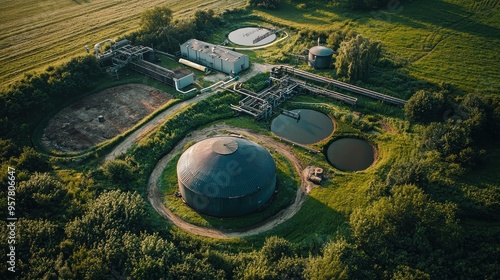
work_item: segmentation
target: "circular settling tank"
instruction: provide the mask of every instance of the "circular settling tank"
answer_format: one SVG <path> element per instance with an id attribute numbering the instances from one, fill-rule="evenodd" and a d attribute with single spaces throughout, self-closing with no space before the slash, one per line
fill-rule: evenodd
<path id="1" fill-rule="evenodd" d="M 335 167 L 344 171 L 356 171 L 363 170 L 369 167 L 374 161 L 375 152 L 373 147 L 371 144 L 364 140 L 352 138 L 342 138 L 331 143 L 327 150 L 327 157 L 329 162 Z"/>
<path id="2" fill-rule="evenodd" d="M 266 28 L 256 27 L 244 27 L 246 28 L 241 28 L 233 31 L 228 35 L 228 39 L 233 43 L 238 45 L 247 46 L 259 46 L 267 44 L 273 42 L 276 38 L 276 34 L 272 33 L 271 35 L 271 30 Z"/>
<path id="3" fill-rule="evenodd" d="M 298 109 L 290 111 L 294 114 L 294 116 L 290 116 L 282 114 L 274 119 L 271 124 L 271 129 L 274 134 L 300 144 L 312 144 L 322 140 L 329 136 L 333 132 L 334 126 L 333 122 L 327 115 L 313 110 L 305 109 Z M 299 117 L 296 120 L 297 113 Z"/>

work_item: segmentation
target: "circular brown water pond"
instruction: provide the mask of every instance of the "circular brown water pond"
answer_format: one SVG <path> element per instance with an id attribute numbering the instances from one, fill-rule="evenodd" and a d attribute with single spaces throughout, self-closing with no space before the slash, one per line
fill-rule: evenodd
<path id="1" fill-rule="evenodd" d="M 359 171 L 368 168 L 374 161 L 375 153 L 374 148 L 371 144 L 364 140 L 353 138 L 343 138 L 334 141 L 330 144 L 327 150 L 327 157 L 329 162 L 335 167 L 344 171 Z"/>
<path id="2" fill-rule="evenodd" d="M 298 120 L 292 117 L 281 114 L 278 117 L 274 118 L 271 124 L 271 131 L 279 136 L 300 144 L 312 144 L 322 140 L 329 136 L 333 132 L 334 126 L 333 121 L 327 115 L 313 110 L 305 109 L 298 109 L 290 111 L 295 114 L 299 113 L 300 117 Z"/>

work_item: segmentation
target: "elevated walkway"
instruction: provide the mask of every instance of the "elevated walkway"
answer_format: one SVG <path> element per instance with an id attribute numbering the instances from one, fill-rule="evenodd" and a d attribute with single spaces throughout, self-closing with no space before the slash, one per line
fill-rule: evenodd
<path id="1" fill-rule="evenodd" d="M 298 78 L 317 82 L 332 86 L 349 91 L 354 93 L 359 94 L 385 102 L 397 105 L 404 105 L 408 101 L 380 93 L 353 85 L 332 79 L 328 78 L 291 67 L 287 66 L 281 66 L 279 67 L 273 68 L 272 75 L 278 78 L 286 75 L 293 76 Z M 310 87 L 313 85 L 309 85 Z"/>

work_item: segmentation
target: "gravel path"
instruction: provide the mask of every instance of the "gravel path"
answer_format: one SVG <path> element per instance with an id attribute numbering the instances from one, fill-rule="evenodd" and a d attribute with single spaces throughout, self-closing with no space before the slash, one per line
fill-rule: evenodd
<path id="1" fill-rule="evenodd" d="M 155 210 L 163 217 L 179 227 L 194 234 L 215 238 L 240 238 L 260 234 L 273 228 L 294 216 L 300 209 L 306 197 L 306 191 L 310 190 L 310 184 L 306 179 L 299 160 L 292 151 L 286 144 L 275 141 L 272 137 L 252 133 L 248 130 L 219 124 L 192 133 L 191 136 L 184 139 L 167 155 L 161 159 L 155 167 L 148 181 L 148 199 Z M 253 228 L 247 229 L 243 231 L 228 231 L 209 228 L 194 225 L 182 220 L 174 214 L 164 205 L 163 196 L 159 190 L 159 182 L 161 174 L 170 160 L 177 152 L 181 151 L 186 144 L 191 141 L 200 141 L 215 133 L 219 135 L 227 134 L 228 130 L 232 134 L 238 134 L 261 143 L 268 148 L 276 150 L 288 159 L 301 177 L 301 185 L 296 194 L 295 201 L 289 206 Z"/>

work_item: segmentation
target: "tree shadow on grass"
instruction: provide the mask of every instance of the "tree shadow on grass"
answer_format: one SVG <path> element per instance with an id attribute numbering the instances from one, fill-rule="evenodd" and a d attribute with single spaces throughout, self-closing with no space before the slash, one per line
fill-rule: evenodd
<path id="1" fill-rule="evenodd" d="M 415 28 L 424 29 L 429 29 L 428 23 L 438 28 L 444 28 L 459 32 L 467 33 L 488 38 L 500 38 L 500 29 L 496 27 L 488 25 L 478 22 L 481 18 L 489 16 L 489 11 L 482 9 L 476 9 L 470 10 L 466 9 L 462 6 L 453 3 L 442 1 L 433 1 L 431 8 L 425 3 L 419 3 L 415 2 L 401 5 L 400 13 L 394 13 L 387 12 L 385 18 L 383 15 L 381 19 Z"/>
<path id="2" fill-rule="evenodd" d="M 427 186 L 425 190 L 434 200 L 442 202 L 452 202 L 459 205 L 458 214 L 461 219 L 471 219 L 483 221 L 491 221 L 500 222 L 500 189 L 498 167 L 500 163 L 500 149 L 489 150 L 490 155 L 488 159 L 479 166 L 465 174 L 461 175 L 459 180 L 450 183 L 446 182 L 437 182 Z"/>
<path id="3" fill-rule="evenodd" d="M 279 225 L 274 229 L 249 239 L 259 239 L 263 236 L 272 236 L 274 235 L 282 237 L 293 243 L 300 243 L 300 247 L 317 247 L 318 244 L 322 244 L 333 236 L 346 231 L 348 227 L 348 223 L 349 217 L 345 214 L 337 211 L 322 202 L 311 196 L 307 196 L 301 208 L 293 217 Z"/>
<path id="4" fill-rule="evenodd" d="M 417 29 L 421 29 L 433 31 L 440 30 L 443 32 L 450 30 L 454 32 L 461 32 L 483 37 L 498 39 L 500 38 L 500 28 L 478 22 L 479 20 L 488 18 L 496 11 L 497 7 L 483 7 L 467 9 L 459 5 L 443 1 L 433 1 L 429 8 L 429 4 L 421 1 L 411 3 L 405 2 L 399 5 L 384 7 L 380 9 L 367 12 L 356 19 L 360 24 L 375 27 L 379 27 L 377 21 L 384 22 L 393 26 L 405 26 Z M 380 28 L 384 27 L 381 24 Z"/>
<path id="5" fill-rule="evenodd" d="M 286 21 L 291 21 L 295 23 L 309 25 L 314 28 L 315 24 L 317 26 L 324 26 L 327 24 L 332 24 L 332 19 L 326 16 L 324 10 L 323 12 L 324 7 L 321 7 L 320 4 L 312 3 L 307 4 L 306 8 L 302 9 L 298 9 L 293 2 L 289 2 L 281 1 L 279 9 L 274 10 L 256 9 L 257 10 L 267 13 L 272 16 L 279 18 Z M 341 21 L 350 19 L 337 12 L 335 14 L 336 16 L 335 21 Z M 256 8 L 249 6 L 248 11 L 250 12 Z"/>

